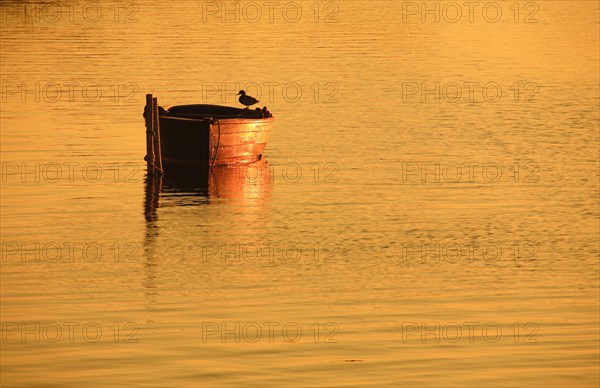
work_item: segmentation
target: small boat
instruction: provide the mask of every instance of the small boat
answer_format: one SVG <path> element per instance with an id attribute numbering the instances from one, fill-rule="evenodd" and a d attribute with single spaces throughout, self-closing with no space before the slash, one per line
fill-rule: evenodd
<path id="1" fill-rule="evenodd" d="M 243 163 L 252 163 L 260 160 L 270 137 L 274 119 L 272 115 L 266 108 L 254 110 L 215 105 L 199 104 L 173 106 L 166 109 L 158 107 L 159 138 L 163 168 L 167 169 L 175 167 L 192 168 Z"/>

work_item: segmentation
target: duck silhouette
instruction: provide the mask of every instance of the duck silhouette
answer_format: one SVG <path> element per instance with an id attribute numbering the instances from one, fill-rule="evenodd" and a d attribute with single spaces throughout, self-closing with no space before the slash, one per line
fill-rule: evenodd
<path id="1" fill-rule="evenodd" d="M 239 100 L 240 103 L 246 106 L 246 110 L 251 105 L 253 105 L 259 102 L 257 99 L 246 94 L 244 90 L 240 90 L 236 95 L 240 95 Z"/>

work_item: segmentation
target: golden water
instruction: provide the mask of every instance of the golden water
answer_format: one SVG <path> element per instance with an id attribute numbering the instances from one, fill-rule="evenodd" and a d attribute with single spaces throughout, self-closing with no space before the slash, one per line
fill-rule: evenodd
<path id="1" fill-rule="evenodd" d="M 596 1 L 484 2 L 472 10 L 460 4 L 461 17 L 450 2 L 266 2 L 140 2 L 1 2 L 2 143 L 1 386 L 7 386 L 505 386 L 597 386 L 599 382 L 598 172 L 599 136 L 599 7 Z M 266 154 L 267 164 L 245 171 L 222 169 L 209 188 L 165 177 L 161 196 L 155 199 L 145 186 L 143 106 L 145 93 L 153 93 L 162 105 L 208 103 L 238 106 L 235 95 L 242 88 L 262 101 L 277 118 Z"/>

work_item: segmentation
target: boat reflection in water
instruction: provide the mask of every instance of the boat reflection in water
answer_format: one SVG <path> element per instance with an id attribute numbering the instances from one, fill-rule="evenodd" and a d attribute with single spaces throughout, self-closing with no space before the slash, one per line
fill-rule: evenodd
<path id="1" fill-rule="evenodd" d="M 182 246 L 185 246 L 185 236 L 198 236 L 200 224 L 220 223 L 224 218 L 239 226 L 238 233 L 240 239 L 247 238 L 251 241 L 261 241 L 265 238 L 262 225 L 268 206 L 264 206 L 270 196 L 273 184 L 268 163 L 264 156 L 258 161 L 250 164 L 224 165 L 184 171 L 180 169 L 173 171 L 166 170 L 164 175 L 147 175 L 145 189 L 145 203 L 144 210 L 146 222 L 146 228 L 144 240 L 144 266 L 146 274 L 144 285 L 149 305 L 155 305 L 158 294 L 156 290 L 160 275 L 159 269 L 169 255 L 165 255 L 158 240 L 162 238 L 171 241 L 181 238 Z M 224 207 L 216 212 L 208 210 L 204 205 L 216 204 L 234 205 Z M 199 244 L 208 244 L 207 240 L 198 241 L 192 238 L 189 244 L 197 249 Z M 215 238 L 220 242 L 218 233 L 211 233 L 210 238 Z"/>
<path id="2" fill-rule="evenodd" d="M 197 167 L 188 170 L 179 168 L 171 170 L 166 170 L 164 176 L 148 175 L 146 181 L 145 216 L 147 221 L 157 221 L 157 209 L 161 207 L 182 206 L 194 206 L 208 204 L 224 203 L 250 205 L 260 205 L 269 197 L 272 186 L 272 182 L 269 165 L 265 157 L 260 160 L 249 164 L 220 165 L 212 167 Z"/>

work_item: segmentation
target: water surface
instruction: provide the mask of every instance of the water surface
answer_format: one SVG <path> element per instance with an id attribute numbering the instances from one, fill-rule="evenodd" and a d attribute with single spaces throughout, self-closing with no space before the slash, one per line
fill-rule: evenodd
<path id="1" fill-rule="evenodd" d="M 456 24 L 447 2 L 440 2 L 440 22 L 405 1 L 282 2 L 269 19 L 269 7 L 261 3 L 179 2 L 175 5 L 142 0 L 134 3 L 2 2 L 1 52 L 2 56 L 2 261 L 1 266 L 2 386 L 377 386 L 597 386 L 599 381 L 598 291 L 599 13 L 598 2 L 540 1 L 532 3 L 496 2 L 503 15 L 498 22 L 477 8 L 470 23 L 466 7 Z M 237 106 L 235 94 L 242 87 L 275 114 L 276 122 L 264 163 L 253 169 L 221 169 L 210 183 L 164 176 L 161 189 L 145 178 L 143 108 L 145 93 L 153 93 L 162 105 L 209 103 Z M 256 22 L 252 7 L 259 7 L 262 16 Z"/>

